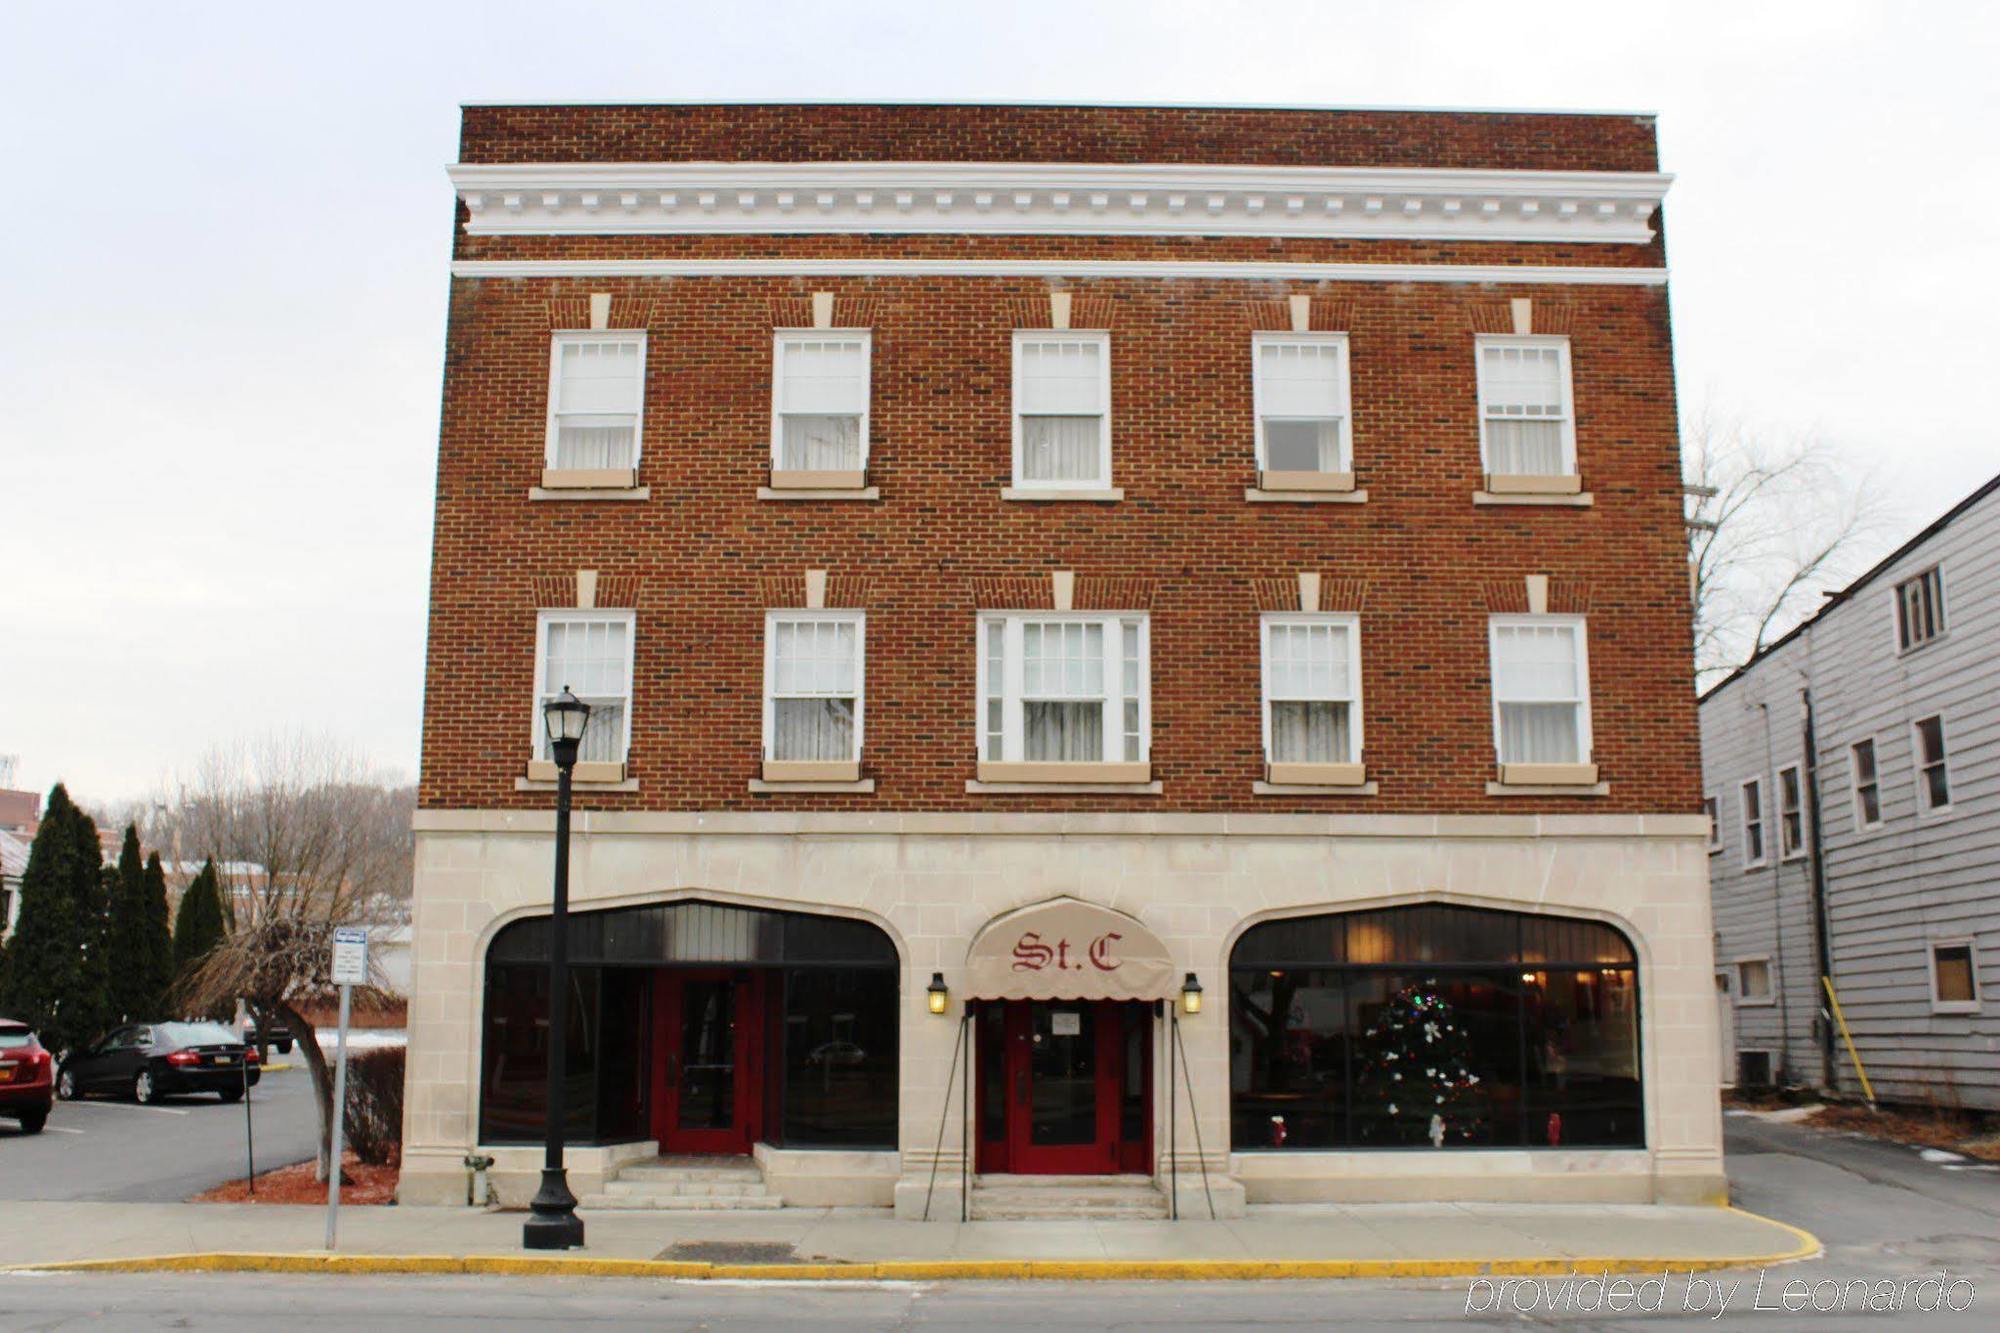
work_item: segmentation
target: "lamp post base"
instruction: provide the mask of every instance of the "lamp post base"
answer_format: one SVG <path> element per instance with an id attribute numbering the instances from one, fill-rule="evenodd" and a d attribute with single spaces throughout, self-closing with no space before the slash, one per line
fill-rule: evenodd
<path id="1" fill-rule="evenodd" d="M 534 1250 L 563 1250 L 582 1247 L 584 1243 L 584 1224 L 575 1214 L 576 1200 L 566 1183 L 566 1172 L 561 1168 L 543 1168 L 541 1187 L 530 1204 L 531 1213 L 523 1225 L 523 1248 Z"/>

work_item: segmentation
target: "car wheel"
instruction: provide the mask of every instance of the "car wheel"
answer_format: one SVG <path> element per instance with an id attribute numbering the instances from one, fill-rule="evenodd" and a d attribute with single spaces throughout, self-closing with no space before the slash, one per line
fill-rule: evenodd
<path id="1" fill-rule="evenodd" d="M 244 1094 L 242 1088 L 237 1087 L 218 1090 L 218 1094 L 222 1103 L 234 1103 L 240 1101 Z"/>
<path id="2" fill-rule="evenodd" d="M 57 1081 L 56 1088 L 57 1096 L 63 1100 L 74 1100 L 79 1096 L 74 1076 L 71 1070 L 65 1068 L 60 1071 Z"/>
<path id="3" fill-rule="evenodd" d="M 290 1039 L 284 1039 L 277 1042 L 277 1049 L 280 1054 L 290 1054 L 293 1048 L 293 1041 Z"/>
<path id="4" fill-rule="evenodd" d="M 25 1114 L 19 1121 L 22 1133 L 29 1135 L 41 1133 L 47 1120 L 47 1111 Z"/>
<path id="5" fill-rule="evenodd" d="M 142 1105 L 151 1104 L 155 1099 L 155 1090 L 152 1076 L 149 1071 L 141 1071 L 135 1077 L 133 1087 L 133 1095 L 135 1102 Z"/>

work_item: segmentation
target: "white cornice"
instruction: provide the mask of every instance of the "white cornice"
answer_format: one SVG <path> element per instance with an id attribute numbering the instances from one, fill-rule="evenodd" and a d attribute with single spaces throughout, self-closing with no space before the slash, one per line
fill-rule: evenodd
<path id="1" fill-rule="evenodd" d="M 772 258 L 459 260 L 451 263 L 452 276 L 467 278 L 591 277 L 926 277 L 930 276 L 1179 279 L 1212 279 L 1275 282 L 1316 281 L 1618 286 L 1663 286 L 1668 272 L 1658 267 L 1498 265 L 1383 263 L 1132 260 L 1025 260 L 969 258 Z"/>
<path id="2" fill-rule="evenodd" d="M 1651 219 L 1673 178 L 1655 173 L 1083 164 L 871 163 L 723 163 L 456 165 L 449 172 L 475 235 L 912 233 L 1111 235 L 1235 235 L 1644 244 L 1654 237 Z"/>

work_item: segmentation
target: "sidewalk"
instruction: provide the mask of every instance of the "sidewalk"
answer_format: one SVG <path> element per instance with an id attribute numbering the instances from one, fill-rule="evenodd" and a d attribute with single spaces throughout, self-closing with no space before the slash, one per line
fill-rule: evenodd
<path id="1" fill-rule="evenodd" d="M 531 1254 L 520 1247 L 522 1215 L 449 1208 L 356 1207 L 340 1212 L 340 1258 L 329 1263 L 323 1251 L 324 1208 L 261 1205 L 10 1202 L 0 1213 L 0 1268 L 61 1264 L 124 1268 L 523 1272 L 685 1277 L 856 1278 L 1040 1277 L 1053 1278 L 1412 1277 L 1619 1271 L 1635 1272 L 1766 1265 L 1817 1254 L 1819 1241 L 1794 1227 L 1735 1210 L 1706 1207 L 1451 1204 L 1254 1207 L 1245 1219 L 1226 1221 L 904 1223 L 870 1209 L 785 1209 L 761 1214 L 585 1212 L 589 1248 L 566 1255 Z"/>

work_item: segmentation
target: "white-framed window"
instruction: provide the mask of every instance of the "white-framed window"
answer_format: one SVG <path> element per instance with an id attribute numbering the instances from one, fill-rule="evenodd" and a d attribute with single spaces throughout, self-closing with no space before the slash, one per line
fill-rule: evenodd
<path id="1" fill-rule="evenodd" d="M 1569 339 L 1561 336 L 1479 335 L 1476 340 L 1483 467 L 1488 474 L 1515 476 L 1575 476 L 1576 464 Z"/>
<path id="2" fill-rule="evenodd" d="M 1723 844 L 1719 814 L 1719 799 L 1713 795 L 1705 795 L 1703 799 L 1704 814 L 1708 822 L 1707 837 L 1707 849 L 1711 854 L 1721 852 Z"/>
<path id="3" fill-rule="evenodd" d="M 1875 740 L 1868 738 L 1851 744 L 1849 753 L 1854 823 L 1857 831 L 1875 828 L 1882 823 L 1882 807 Z"/>
<path id="4" fill-rule="evenodd" d="M 640 452 L 647 335 L 641 332 L 557 332 L 552 339 L 548 401 L 547 466 L 554 470 L 575 471 L 629 470 L 637 467 Z"/>
<path id="5" fill-rule="evenodd" d="M 1779 826 L 1780 858 L 1788 860 L 1803 856 L 1805 851 L 1804 798 L 1801 767 L 1795 764 L 1782 767 L 1777 774 L 1780 822 Z"/>
<path id="6" fill-rule="evenodd" d="M 1264 753 L 1271 764 L 1352 764 L 1361 762 L 1363 739 L 1359 618 L 1350 614 L 1283 613 L 1263 616 Z"/>
<path id="7" fill-rule="evenodd" d="M 1945 605 L 1941 567 L 1933 566 L 1895 585 L 1895 615 L 1898 652 L 1908 652 L 1942 635 L 1946 631 Z"/>
<path id="8" fill-rule="evenodd" d="M 1490 623 L 1490 638 L 1496 747 L 1501 764 L 1586 764 L 1592 761 L 1586 633 L 1582 616 L 1494 616 Z"/>
<path id="9" fill-rule="evenodd" d="M 1289 334 L 1253 333 L 1253 398 L 1257 429 L 1257 466 L 1261 471 L 1343 473 L 1351 471 L 1351 396 L 1347 336 L 1343 333 Z"/>
<path id="10" fill-rule="evenodd" d="M 1772 1004 L 1774 1000 L 1770 962 L 1768 956 L 1738 958 L 1734 963 L 1737 979 L 1737 997 L 1739 1003 L 1749 1005 Z"/>
<path id="11" fill-rule="evenodd" d="M 1968 937 L 1935 940 L 1929 942 L 1929 966 L 1933 1012 L 1967 1013 L 1979 1011 L 1980 1002 L 1975 941 Z"/>
<path id="12" fill-rule="evenodd" d="M 860 472 L 866 469 L 868 451 L 872 340 L 868 330 L 780 330 L 775 334 L 773 367 L 772 466 L 777 471 Z"/>
<path id="13" fill-rule="evenodd" d="M 1142 614 L 1025 613 L 983 613 L 979 619 L 980 757 L 989 762 L 1145 762 L 1150 756 L 1148 617 Z"/>
<path id="14" fill-rule="evenodd" d="M 1103 489 L 1111 486 L 1110 377 L 1109 333 L 1017 329 L 1013 342 L 1013 485 L 1026 489 Z"/>
<path id="15" fill-rule="evenodd" d="M 1949 811 L 1952 801 L 1944 726 L 1941 715 L 1933 715 L 1914 722 L 1912 728 L 1914 757 L 1917 771 L 1919 813 L 1930 814 Z"/>
<path id="16" fill-rule="evenodd" d="M 1746 780 L 1740 784 L 1741 815 L 1744 838 L 1744 866 L 1749 867 L 1762 866 L 1766 861 L 1764 791 L 1760 777 Z"/>
<path id="17" fill-rule="evenodd" d="M 859 762 L 863 736 L 865 645 L 865 614 L 859 611 L 771 610 L 766 617 L 764 715 L 764 755 L 767 760 L 782 762 Z"/>
<path id="18" fill-rule="evenodd" d="M 563 610 L 545 610 L 538 613 L 536 691 L 532 722 L 535 758 L 552 759 L 542 707 L 568 689 L 592 708 L 578 754 L 579 762 L 623 763 L 629 747 L 633 642 L 633 612 L 629 610 Z"/>

